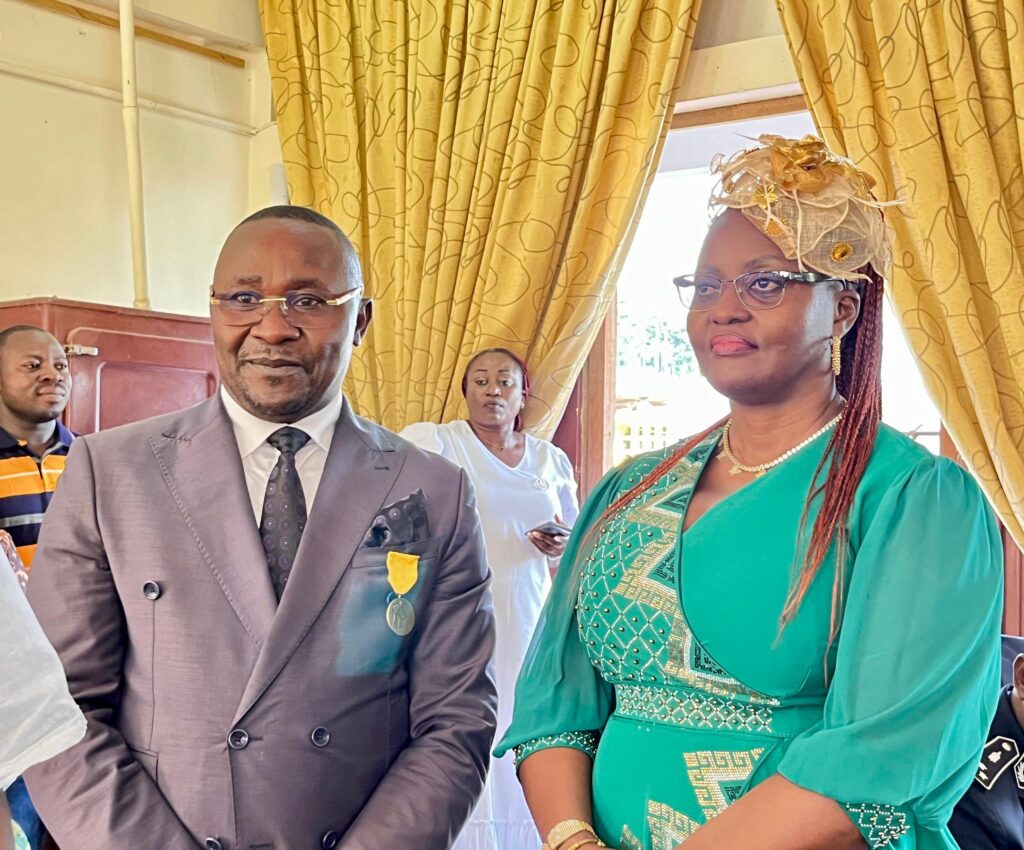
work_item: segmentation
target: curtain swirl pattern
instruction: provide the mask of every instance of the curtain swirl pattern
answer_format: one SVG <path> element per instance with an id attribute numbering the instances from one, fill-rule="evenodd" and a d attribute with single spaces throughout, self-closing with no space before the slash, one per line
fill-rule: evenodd
<path id="1" fill-rule="evenodd" d="M 904 205 L 886 212 L 896 234 L 895 265 L 889 293 L 929 389 L 958 448 L 1018 544 L 1024 544 L 1024 172 L 1024 0 L 912 0 L 908 2 L 872 2 L 868 0 L 776 0 L 791 49 L 817 125 L 830 146 L 846 154 L 878 179 L 877 193 L 886 199 L 902 197 Z"/>
<path id="2" fill-rule="evenodd" d="M 361 258 L 376 310 L 369 337 L 354 357 L 346 389 L 358 411 L 396 430 L 411 421 L 447 421 L 465 412 L 458 383 L 470 355 L 482 347 L 505 346 L 525 356 L 533 374 L 534 397 L 526 411 L 527 429 L 543 437 L 552 434 L 613 296 L 614 283 L 660 155 L 700 0 L 516 0 L 344 0 L 260 0 L 291 201 L 329 214 L 351 237 Z"/>

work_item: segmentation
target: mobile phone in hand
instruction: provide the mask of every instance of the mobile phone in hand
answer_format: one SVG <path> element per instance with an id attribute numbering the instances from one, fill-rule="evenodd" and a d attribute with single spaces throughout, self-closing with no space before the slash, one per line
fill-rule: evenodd
<path id="1" fill-rule="evenodd" d="M 532 532 L 538 532 L 552 536 L 563 536 L 568 537 L 571 532 L 571 528 L 556 522 L 554 520 L 550 520 L 530 530 Z"/>

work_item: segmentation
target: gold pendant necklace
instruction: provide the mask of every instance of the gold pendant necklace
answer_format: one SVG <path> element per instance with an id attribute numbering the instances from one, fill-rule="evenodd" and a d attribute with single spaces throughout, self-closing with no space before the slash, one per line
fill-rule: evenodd
<path id="1" fill-rule="evenodd" d="M 794 455 L 822 435 L 831 429 L 841 420 L 843 413 L 841 412 L 810 436 L 778 457 L 768 462 L 752 466 L 745 465 L 733 454 L 729 441 L 729 434 L 732 424 L 731 418 L 724 424 L 718 459 L 727 459 L 733 464 L 729 471 L 729 475 L 737 475 L 744 472 L 760 477 L 768 471 Z"/>

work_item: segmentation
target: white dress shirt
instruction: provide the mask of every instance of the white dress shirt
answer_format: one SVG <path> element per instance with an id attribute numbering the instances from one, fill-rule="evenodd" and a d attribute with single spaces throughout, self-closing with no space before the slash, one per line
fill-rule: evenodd
<path id="1" fill-rule="evenodd" d="M 266 488 L 272 471 L 280 456 L 280 452 L 265 440 L 285 424 L 265 421 L 242 408 L 222 385 L 220 392 L 227 413 L 232 423 L 242 462 L 246 483 L 257 525 L 261 520 Z M 335 398 L 322 409 L 295 422 L 286 424 L 303 431 L 311 438 L 296 454 L 296 466 L 302 486 L 308 514 L 312 507 L 325 466 L 334 431 L 343 406 L 343 395 L 339 392 Z"/>

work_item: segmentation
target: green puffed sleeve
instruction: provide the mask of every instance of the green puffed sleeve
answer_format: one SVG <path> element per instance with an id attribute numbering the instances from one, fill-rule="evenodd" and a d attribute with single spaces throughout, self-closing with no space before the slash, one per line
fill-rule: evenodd
<path id="1" fill-rule="evenodd" d="M 601 677 L 586 655 L 579 636 L 575 609 L 580 580 L 580 546 L 591 547 L 588 531 L 618 494 L 621 469 L 615 469 L 606 475 L 587 499 L 576 522 L 547 601 L 542 611 L 516 685 L 512 723 L 495 750 L 495 755 L 500 758 L 510 749 L 514 750 L 517 767 L 526 758 L 539 750 L 554 747 L 572 747 L 594 756 L 598 739 L 614 706 L 614 688 Z"/>
<path id="2" fill-rule="evenodd" d="M 946 827 L 953 808 L 972 780 L 998 699 L 1003 567 L 1001 543 L 996 523 L 977 485 L 960 467 L 942 458 L 926 458 L 895 479 L 884 493 L 871 517 L 857 518 L 852 529 L 853 553 L 846 606 L 837 648 L 835 673 L 825 703 L 823 720 L 795 740 L 779 764 L 779 772 L 795 784 L 838 801 L 872 848 L 901 847 L 900 839 L 912 830 L 915 850 L 949 850 L 956 847 Z"/>

